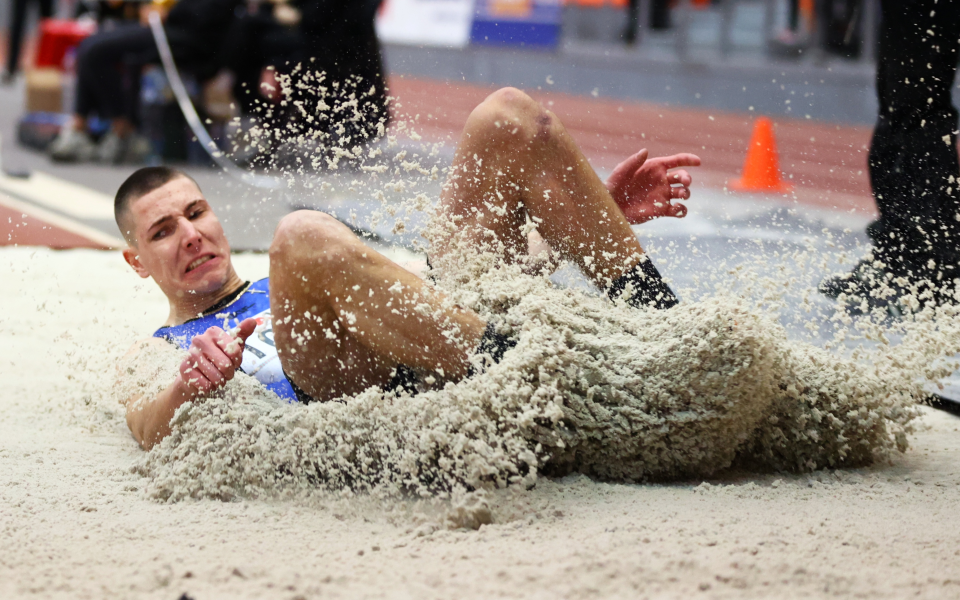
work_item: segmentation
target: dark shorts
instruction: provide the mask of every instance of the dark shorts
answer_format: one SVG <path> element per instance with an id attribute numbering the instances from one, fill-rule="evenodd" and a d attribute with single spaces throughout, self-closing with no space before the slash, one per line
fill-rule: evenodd
<path id="1" fill-rule="evenodd" d="M 416 386 L 419 381 L 419 378 L 413 369 L 400 363 L 396 368 L 395 373 L 383 391 L 399 393 L 405 391 L 411 394 L 416 394 L 418 391 Z M 304 404 L 308 404 L 316 401 L 313 397 L 300 388 L 286 372 L 284 372 L 296 396 L 298 402 Z"/>

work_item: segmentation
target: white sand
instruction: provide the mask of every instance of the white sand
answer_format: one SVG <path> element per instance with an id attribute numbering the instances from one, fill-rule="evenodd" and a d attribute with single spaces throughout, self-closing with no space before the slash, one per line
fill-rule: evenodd
<path id="1" fill-rule="evenodd" d="M 960 596 L 960 419 L 929 411 L 923 420 L 931 426 L 913 436 L 912 448 L 889 463 L 864 469 L 786 476 L 729 473 L 709 484 L 633 485 L 596 483 L 577 475 L 558 480 L 540 479 L 532 491 L 491 494 L 496 522 L 474 531 L 445 529 L 443 518 L 425 515 L 423 507 L 356 499 L 200 501 L 160 504 L 146 496 L 147 480 L 131 472 L 144 456 L 128 434 L 120 411 L 102 402 L 103 374 L 132 340 L 148 335 L 167 313 L 160 293 L 128 271 L 118 254 L 7 248 L 0 251 L 0 339 L 3 343 L 0 449 L 0 597 L 91 598 L 120 597 L 176 598 L 186 591 L 194 598 L 445 597 L 756 597 L 850 596 L 942 598 Z M 265 256 L 238 256 L 238 271 L 249 279 L 266 273 Z"/>

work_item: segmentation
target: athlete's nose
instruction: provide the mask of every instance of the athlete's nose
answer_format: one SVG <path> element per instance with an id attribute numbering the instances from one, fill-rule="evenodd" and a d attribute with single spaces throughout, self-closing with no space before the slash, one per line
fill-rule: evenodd
<path id="1" fill-rule="evenodd" d="M 182 226 L 184 234 L 183 240 L 185 247 L 189 248 L 196 245 L 199 245 L 201 241 L 201 235 L 192 222 L 188 219 L 182 219 Z"/>

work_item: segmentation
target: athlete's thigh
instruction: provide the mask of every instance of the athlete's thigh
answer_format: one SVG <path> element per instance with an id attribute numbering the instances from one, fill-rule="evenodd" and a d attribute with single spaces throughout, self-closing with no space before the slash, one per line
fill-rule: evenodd
<path id="1" fill-rule="evenodd" d="M 344 395 L 352 395 L 374 385 L 384 387 L 389 383 L 396 364 L 380 356 L 359 342 L 348 329 L 349 325 L 338 320 L 322 290 L 312 289 L 296 276 L 279 274 L 271 271 L 271 309 L 274 316 L 273 326 L 276 345 L 284 371 L 293 382 L 317 401 L 332 400 Z"/>

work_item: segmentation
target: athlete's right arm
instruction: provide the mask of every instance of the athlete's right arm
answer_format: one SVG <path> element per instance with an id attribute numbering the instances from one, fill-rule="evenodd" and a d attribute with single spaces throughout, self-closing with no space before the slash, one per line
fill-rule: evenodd
<path id="1" fill-rule="evenodd" d="M 212 327 L 202 334 L 193 338 L 186 357 L 181 360 L 178 370 L 171 383 L 157 393 L 145 390 L 143 385 L 130 388 L 121 388 L 126 410 L 127 423 L 134 437 L 143 448 L 149 450 L 170 433 L 170 423 L 176 411 L 182 404 L 213 393 L 233 378 L 242 361 L 244 342 L 257 325 L 255 319 L 247 319 L 241 323 L 235 336 L 217 327 Z M 141 381 L 149 381 L 151 368 L 149 357 L 151 350 L 165 350 L 169 343 L 157 338 L 150 338 L 134 345 L 120 363 L 121 379 L 132 377 Z"/>

